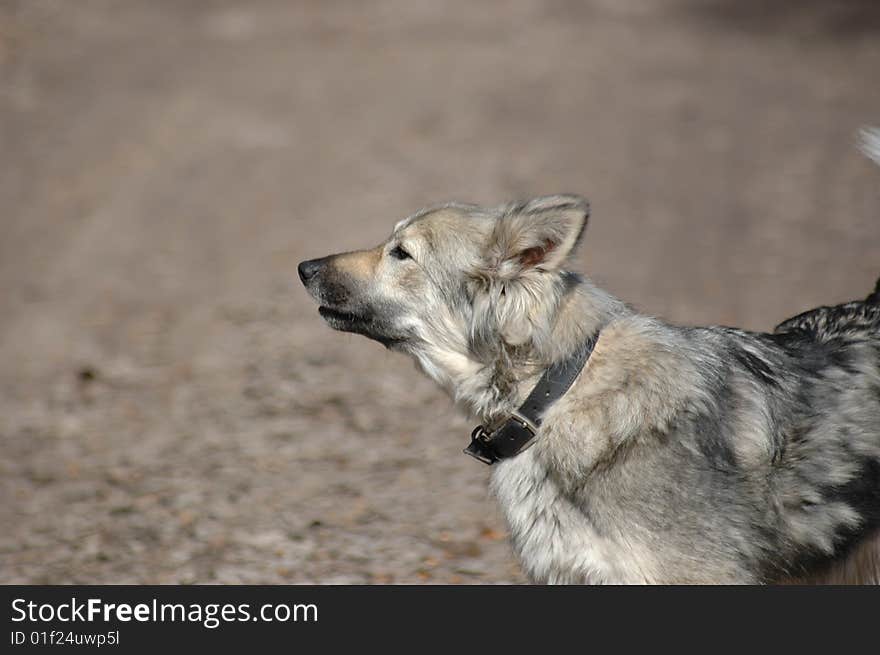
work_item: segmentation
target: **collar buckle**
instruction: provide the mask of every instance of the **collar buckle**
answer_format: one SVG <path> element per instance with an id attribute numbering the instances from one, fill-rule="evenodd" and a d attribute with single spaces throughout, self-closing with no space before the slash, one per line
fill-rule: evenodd
<path id="1" fill-rule="evenodd" d="M 471 443 L 462 451 L 466 454 L 487 465 L 492 465 L 498 460 L 492 453 L 489 447 L 489 442 L 491 437 L 491 433 L 487 432 L 483 425 L 479 425 L 471 432 Z"/>

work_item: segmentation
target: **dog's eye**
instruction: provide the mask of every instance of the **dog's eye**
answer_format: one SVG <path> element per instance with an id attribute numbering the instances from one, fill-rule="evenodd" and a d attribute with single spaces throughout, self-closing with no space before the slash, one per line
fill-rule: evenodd
<path id="1" fill-rule="evenodd" d="M 411 255 L 406 251 L 399 245 L 396 245 L 389 253 L 391 256 L 399 260 L 411 259 Z"/>

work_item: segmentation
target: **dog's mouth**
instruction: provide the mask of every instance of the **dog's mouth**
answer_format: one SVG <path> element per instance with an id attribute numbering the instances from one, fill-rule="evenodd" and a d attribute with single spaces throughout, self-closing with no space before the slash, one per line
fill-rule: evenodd
<path id="1" fill-rule="evenodd" d="M 356 333 L 377 341 L 388 347 L 398 346 L 405 343 L 405 338 L 388 335 L 385 326 L 372 315 L 364 313 L 357 313 L 323 305 L 318 308 L 319 313 L 332 328 L 341 331 Z"/>
<path id="2" fill-rule="evenodd" d="M 369 322 L 368 317 L 350 312 L 322 305 L 318 310 L 320 315 L 334 328 L 341 329 L 345 326 L 357 324 L 363 324 Z"/>

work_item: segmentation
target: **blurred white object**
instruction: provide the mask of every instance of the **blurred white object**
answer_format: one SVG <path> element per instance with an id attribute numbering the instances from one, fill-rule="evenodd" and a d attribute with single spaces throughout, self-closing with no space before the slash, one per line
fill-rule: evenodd
<path id="1" fill-rule="evenodd" d="M 860 148 L 866 155 L 880 165 L 880 129 L 876 128 L 863 128 L 860 133 Z"/>

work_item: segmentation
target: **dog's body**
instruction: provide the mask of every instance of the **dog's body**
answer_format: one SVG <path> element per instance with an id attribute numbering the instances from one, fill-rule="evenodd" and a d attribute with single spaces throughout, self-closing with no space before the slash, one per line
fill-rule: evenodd
<path id="1" fill-rule="evenodd" d="M 587 202 L 575 196 L 553 196 L 492 209 L 452 204 L 423 211 L 399 223 L 388 241 L 375 249 L 304 262 L 299 273 L 329 323 L 337 329 L 361 333 L 408 354 L 459 403 L 489 426 L 501 421 L 524 400 L 545 370 L 596 337 L 594 351 L 571 389 L 547 410 L 533 447 L 494 466 L 491 485 L 508 522 L 513 544 L 530 578 L 539 582 L 604 583 L 715 583 L 812 582 L 880 583 L 880 286 L 864 301 L 816 309 L 784 322 L 770 335 L 720 327 L 692 328 L 674 326 L 640 314 L 561 266 L 580 238 L 588 216 Z"/>
<path id="2" fill-rule="evenodd" d="M 723 328 L 677 329 L 637 315 L 614 318 L 602 330 L 592 358 L 571 392 L 548 411 L 536 446 L 498 465 L 491 481 L 524 564 L 532 579 L 551 582 L 776 582 L 809 575 L 815 577 L 860 541 L 874 538 L 873 555 L 859 551 L 860 565 L 855 571 L 826 571 L 838 582 L 880 582 L 880 543 L 873 535 L 880 520 L 880 304 L 855 303 L 839 308 L 820 310 L 783 325 L 775 335 L 750 334 Z"/>

